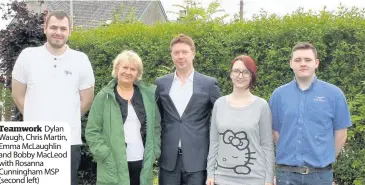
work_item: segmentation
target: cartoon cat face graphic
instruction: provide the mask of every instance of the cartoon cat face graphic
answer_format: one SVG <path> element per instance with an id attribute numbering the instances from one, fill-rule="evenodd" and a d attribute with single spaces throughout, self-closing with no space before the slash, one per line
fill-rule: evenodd
<path id="1" fill-rule="evenodd" d="M 255 152 L 251 152 L 249 146 L 249 140 L 248 140 L 246 132 L 242 131 L 236 133 L 231 130 L 227 130 L 223 133 L 219 133 L 224 137 L 222 137 L 223 143 L 233 148 L 234 149 L 230 150 L 229 154 L 225 156 L 221 156 L 221 157 L 217 159 L 217 168 L 220 167 L 220 168 L 229 169 L 233 170 L 236 174 L 249 174 L 251 171 L 251 167 L 250 169 L 249 165 L 254 165 L 254 164 L 250 162 L 253 158 L 252 155 L 256 153 Z"/>

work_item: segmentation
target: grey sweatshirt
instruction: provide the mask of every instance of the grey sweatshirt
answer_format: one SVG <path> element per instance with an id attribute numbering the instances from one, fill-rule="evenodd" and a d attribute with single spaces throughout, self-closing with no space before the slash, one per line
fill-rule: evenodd
<path id="1" fill-rule="evenodd" d="M 238 108 L 230 106 L 227 100 L 227 96 L 223 96 L 216 101 L 213 108 L 210 135 L 210 144 L 207 168 L 208 178 L 214 178 L 216 184 L 221 185 L 264 185 L 265 182 L 273 183 L 274 157 L 272 129 L 272 123 L 271 112 L 267 101 L 259 97 L 255 97 L 255 101 L 246 107 Z"/>

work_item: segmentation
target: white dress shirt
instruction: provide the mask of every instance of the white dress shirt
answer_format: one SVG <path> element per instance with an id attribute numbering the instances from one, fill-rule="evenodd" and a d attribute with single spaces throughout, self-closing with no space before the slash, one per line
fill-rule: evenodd
<path id="1" fill-rule="evenodd" d="M 193 93 L 193 85 L 194 69 L 186 80 L 184 84 L 183 85 L 180 79 L 177 75 L 175 70 L 175 72 L 174 77 L 169 94 L 170 98 L 171 98 L 181 118 L 188 104 Z M 181 147 L 181 138 L 179 141 L 179 147 Z"/>

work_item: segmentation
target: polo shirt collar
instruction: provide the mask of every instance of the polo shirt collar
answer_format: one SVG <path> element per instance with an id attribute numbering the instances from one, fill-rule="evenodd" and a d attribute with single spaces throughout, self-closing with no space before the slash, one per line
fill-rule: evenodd
<path id="1" fill-rule="evenodd" d="M 60 56 L 56 56 L 50 53 L 47 48 L 47 41 L 43 46 L 44 49 L 48 55 L 54 58 L 57 58 L 58 60 L 62 59 L 66 56 L 70 49 L 68 45 L 66 43 L 66 48 L 65 52 L 61 55 Z"/>
<path id="2" fill-rule="evenodd" d="M 311 83 L 311 84 L 308 89 L 307 89 L 304 91 L 310 90 L 315 86 L 318 81 L 317 77 L 318 76 L 314 75 L 313 79 Z M 293 82 L 298 89 L 300 89 L 300 88 L 296 80 L 296 78 L 295 76 Z"/>

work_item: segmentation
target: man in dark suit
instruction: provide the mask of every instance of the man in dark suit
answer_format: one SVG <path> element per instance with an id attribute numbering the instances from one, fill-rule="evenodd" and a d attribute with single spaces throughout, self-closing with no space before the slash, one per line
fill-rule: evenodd
<path id="1" fill-rule="evenodd" d="M 193 63 L 195 55 L 195 45 L 192 39 L 188 36 L 181 34 L 173 39 L 170 44 L 171 56 L 176 68 L 175 72 L 158 78 L 156 81 L 157 86 L 156 95 L 157 101 L 161 115 L 161 124 L 162 128 L 161 139 L 161 155 L 159 163 L 160 167 L 159 180 L 159 185 L 204 185 L 206 178 L 206 168 L 209 145 L 209 132 L 211 111 L 216 100 L 221 96 L 221 92 L 217 84 L 217 79 L 203 75 L 194 70 Z"/>

